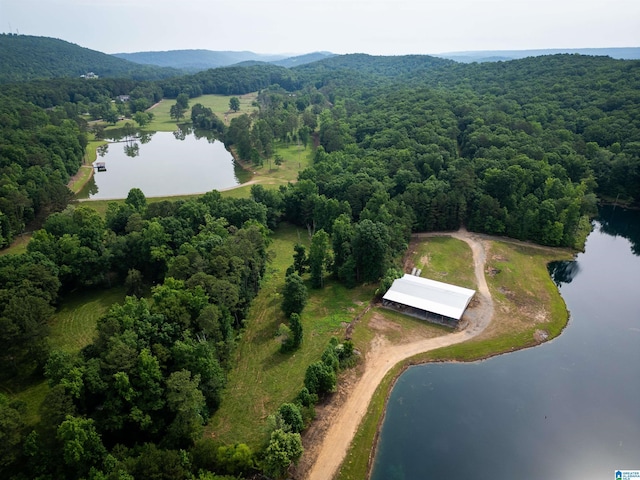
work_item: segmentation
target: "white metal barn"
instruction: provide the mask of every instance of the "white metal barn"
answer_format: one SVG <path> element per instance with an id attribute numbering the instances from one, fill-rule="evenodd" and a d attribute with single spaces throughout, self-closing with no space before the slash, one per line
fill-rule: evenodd
<path id="1" fill-rule="evenodd" d="M 473 290 L 433 280 L 406 274 L 401 278 L 395 280 L 390 288 L 383 297 L 383 305 L 409 315 L 437 323 L 453 326 L 457 325 L 475 293 Z"/>

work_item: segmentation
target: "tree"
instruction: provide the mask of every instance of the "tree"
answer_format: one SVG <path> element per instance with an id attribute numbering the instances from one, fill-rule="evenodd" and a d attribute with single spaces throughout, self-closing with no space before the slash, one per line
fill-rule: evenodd
<path id="1" fill-rule="evenodd" d="M 290 403 L 283 403 L 278 410 L 278 413 L 286 425 L 290 428 L 292 432 L 296 433 L 300 433 L 304 428 L 304 424 L 302 416 L 300 410 L 296 404 Z"/>
<path id="2" fill-rule="evenodd" d="M 390 238 L 388 229 L 384 224 L 366 219 L 356 224 L 352 244 L 353 254 L 356 265 L 356 273 L 358 281 L 376 281 L 381 277 L 386 268 Z"/>
<path id="3" fill-rule="evenodd" d="M 225 473 L 236 476 L 249 474 L 250 471 L 255 468 L 254 455 L 250 447 L 243 443 L 237 443 L 232 445 L 227 445 L 218 447 L 216 453 L 216 460 L 218 465 L 223 469 Z"/>
<path id="4" fill-rule="evenodd" d="M 329 235 L 322 229 L 321 229 L 315 233 L 312 238 L 308 261 L 311 277 L 311 283 L 314 288 L 322 288 L 324 277 L 329 261 L 329 254 L 328 250 L 329 246 Z"/>
<path id="5" fill-rule="evenodd" d="M 239 98 L 234 96 L 229 100 L 229 108 L 235 112 L 236 112 L 240 110 L 240 102 Z"/>
<path id="6" fill-rule="evenodd" d="M 263 466 L 264 472 L 268 475 L 278 479 L 283 478 L 287 470 L 293 463 L 297 462 L 303 453 L 303 449 L 300 434 L 286 432 L 280 428 L 271 433 L 270 441 L 266 449 Z"/>
<path id="7" fill-rule="evenodd" d="M 293 337 L 293 347 L 297 348 L 301 345 L 303 337 L 303 328 L 301 320 L 300 315 L 293 312 L 290 317 L 290 329 L 292 333 Z"/>
<path id="8" fill-rule="evenodd" d="M 328 393 L 335 390 L 337 380 L 336 377 L 336 373 L 333 368 L 322 361 L 318 361 L 310 364 L 305 373 L 304 385 L 311 394 L 316 394 L 320 395 L 324 393 Z"/>
<path id="9" fill-rule="evenodd" d="M 304 308 L 306 304 L 308 296 L 307 290 L 301 278 L 298 274 L 294 273 L 287 276 L 285 280 L 285 284 L 283 292 L 282 310 L 288 318 L 294 313 L 300 314 Z"/>
<path id="10" fill-rule="evenodd" d="M 133 119 L 140 127 L 144 127 L 150 123 L 153 118 L 153 113 L 149 112 L 138 111 L 133 115 Z"/>
<path id="11" fill-rule="evenodd" d="M 274 156 L 274 162 L 277 167 L 279 167 L 282 165 L 283 161 L 283 160 L 282 156 L 276 153 Z"/>
<path id="12" fill-rule="evenodd" d="M 186 93 L 182 93 L 177 96 L 176 100 L 176 104 L 180 106 L 183 110 L 187 110 L 189 107 L 189 97 Z"/>
<path id="13" fill-rule="evenodd" d="M 204 394 L 198 389 L 200 381 L 200 375 L 191 376 L 191 372 L 187 370 L 181 370 L 171 374 L 167 381 L 167 404 L 171 411 L 175 413 L 175 417 L 168 429 L 167 441 L 172 445 L 183 446 L 188 444 L 198 438 L 202 432 L 204 420 L 203 413 L 206 407 Z"/>
<path id="14" fill-rule="evenodd" d="M 143 213 L 147 203 L 146 198 L 143 192 L 138 188 L 131 188 L 128 194 L 124 204 L 131 206 L 136 212 Z"/>
<path id="15" fill-rule="evenodd" d="M 285 327 L 287 337 L 283 342 L 280 349 L 282 353 L 290 352 L 297 349 L 301 344 L 303 337 L 303 329 L 300 317 L 298 313 L 292 313 L 290 317 L 288 330 Z"/>
<path id="16" fill-rule="evenodd" d="M 172 105 L 170 109 L 170 117 L 174 119 L 178 122 L 185 116 L 186 109 L 181 106 L 177 103 L 173 105 Z"/>
<path id="17" fill-rule="evenodd" d="M 65 421 L 60 424 L 57 431 L 57 438 L 62 442 L 63 458 L 66 465 L 76 472 L 77 476 L 80 477 L 87 474 L 92 466 L 100 466 L 107 453 L 100 436 L 95 427 L 93 419 L 85 419 L 71 416 L 67 416 Z"/>
<path id="18" fill-rule="evenodd" d="M 297 243 L 294 247 L 294 261 L 293 265 L 295 272 L 302 277 L 306 271 L 308 264 L 308 260 L 306 255 L 306 251 L 305 246 Z"/>
<path id="19" fill-rule="evenodd" d="M 125 287 L 127 295 L 131 295 L 139 297 L 142 297 L 144 285 L 143 281 L 143 277 L 140 271 L 135 269 L 129 269 L 125 281 Z"/>
<path id="20" fill-rule="evenodd" d="M 4 394 L 0 394 L 0 473 L 18 458 L 20 453 L 20 445 L 23 439 L 25 424 L 23 418 L 23 414 L 15 403 L 10 403 Z"/>

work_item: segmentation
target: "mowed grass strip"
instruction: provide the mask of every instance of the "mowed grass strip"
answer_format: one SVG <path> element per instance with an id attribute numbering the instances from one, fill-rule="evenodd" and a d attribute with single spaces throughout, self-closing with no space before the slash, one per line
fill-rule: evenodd
<path id="1" fill-rule="evenodd" d="M 72 353 L 77 352 L 94 341 L 97 323 L 100 317 L 105 314 L 113 304 L 123 302 L 125 295 L 124 287 L 115 287 L 108 290 L 92 290 L 74 294 L 65 299 L 56 313 L 50 325 L 51 330 L 49 341 L 52 348 Z"/>
<path id="2" fill-rule="evenodd" d="M 397 376 L 408 365 L 437 361 L 474 361 L 535 345 L 534 332 L 540 328 L 549 332 L 549 339 L 558 336 L 567 323 L 568 313 L 565 304 L 546 267 L 551 261 L 572 259 L 572 252 L 565 250 L 542 249 L 533 247 L 525 247 L 504 242 L 491 241 L 487 256 L 487 269 L 490 273 L 500 268 L 500 273 L 486 276 L 494 301 L 494 318 L 491 325 L 479 336 L 473 340 L 412 357 L 394 367 L 378 387 L 338 474 L 337 480 L 353 480 L 367 478 L 370 457 L 384 413 L 388 396 Z M 546 321 L 535 321 L 535 317 L 528 316 L 529 306 L 547 311 Z M 439 237 L 424 239 L 427 246 Z M 471 263 L 467 268 L 473 268 Z"/>
<path id="3" fill-rule="evenodd" d="M 308 365 L 319 359 L 332 336 L 343 339 L 345 323 L 350 321 L 367 305 L 373 294 L 373 285 L 350 290 L 328 279 L 322 290 L 310 290 L 309 301 L 302 315 L 304 337 L 301 349 L 289 354 L 280 354 L 280 340 L 277 335 L 279 325 L 286 321 L 280 309 L 286 268 L 293 263 L 293 247 L 297 242 L 309 246 L 307 230 L 284 224 L 274 233 L 271 248 L 273 260 L 270 264 L 260 292 L 254 300 L 235 354 L 235 364 L 230 372 L 220 408 L 211 419 L 205 433 L 227 444 L 243 442 L 257 449 L 266 439 L 266 418 L 277 410 L 282 403 L 292 401 L 303 386 L 304 375 Z"/>

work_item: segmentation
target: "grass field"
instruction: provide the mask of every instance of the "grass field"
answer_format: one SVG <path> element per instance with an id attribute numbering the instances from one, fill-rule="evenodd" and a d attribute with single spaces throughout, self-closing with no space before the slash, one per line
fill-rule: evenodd
<path id="1" fill-rule="evenodd" d="M 205 95 L 195 98 L 189 99 L 189 108 L 184 119 L 180 122 L 190 123 L 190 108 L 194 105 L 199 103 L 206 107 L 210 108 L 217 117 L 224 121 L 228 125 L 231 120 L 246 113 L 250 114 L 258 108 L 252 105 L 257 97 L 257 92 L 247 94 L 239 96 L 240 102 L 240 110 L 237 112 L 231 112 L 229 108 L 229 101 L 232 96 L 222 95 Z M 154 114 L 154 118 L 149 125 L 145 126 L 143 130 L 150 131 L 175 131 L 177 127 L 175 120 L 170 117 L 170 112 L 171 106 L 175 104 L 175 100 L 171 99 L 163 99 L 148 111 Z M 123 121 L 118 123 L 121 127 L 125 122 Z"/>
<path id="2" fill-rule="evenodd" d="M 427 242 L 419 242 L 410 253 L 413 258 L 413 264 L 418 268 L 422 269 L 422 277 L 424 277 L 473 289 L 477 288 L 474 270 L 468 266 L 473 264 L 473 257 L 468 245 L 463 241 L 447 237 L 433 237 Z"/>
<path id="3" fill-rule="evenodd" d="M 112 304 L 124 301 L 125 293 L 123 287 L 115 287 L 108 290 L 96 290 L 86 291 L 71 295 L 63 301 L 50 324 L 51 330 L 49 341 L 52 348 L 72 353 L 77 352 L 92 342 L 95 336 L 97 322 L 100 317 L 107 312 Z"/>
<path id="4" fill-rule="evenodd" d="M 223 396 L 221 407 L 212 418 L 207 428 L 207 434 L 225 443 L 243 442 L 257 448 L 265 439 L 265 421 L 268 415 L 273 414 L 283 402 L 291 401 L 302 387 L 305 371 L 308 365 L 319 359 L 332 335 L 342 339 L 344 332 L 344 324 L 351 321 L 367 305 L 373 294 L 374 286 L 367 286 L 349 290 L 336 283 L 328 282 L 322 290 L 310 290 L 309 301 L 302 315 L 304 338 L 301 348 L 292 354 L 281 354 L 279 350 L 278 327 L 285 319 L 280 310 L 281 300 L 281 289 L 284 284 L 284 272 L 293 261 L 293 246 L 298 242 L 309 246 L 307 231 L 291 226 L 281 226 L 273 236 L 273 242 L 270 248 L 274 256 L 258 296 L 254 301 L 235 355 L 235 365 L 229 374 L 228 384 Z"/>
<path id="5" fill-rule="evenodd" d="M 388 395 L 397 376 L 407 365 L 435 361 L 473 361 L 537 344 L 534 334 L 538 330 L 544 329 L 551 338 L 557 336 L 567 324 L 568 316 L 565 304 L 547 270 L 547 264 L 553 260 L 571 259 L 571 252 L 562 250 L 540 249 L 493 241 L 487 256 L 487 281 L 494 300 L 494 318 L 490 326 L 480 335 L 473 340 L 430 352 L 408 359 L 392 369 L 377 389 L 338 475 L 338 480 L 359 480 L 367 477 L 370 456 L 385 408 Z M 417 252 L 431 251 L 430 258 L 435 259 L 441 253 L 450 249 L 457 249 L 458 240 L 441 237 L 434 237 L 423 241 Z M 457 256 L 444 257 L 436 270 L 453 272 L 460 268 Z M 365 320 L 361 325 L 367 329 Z M 544 312 L 544 319 L 540 312 Z"/>

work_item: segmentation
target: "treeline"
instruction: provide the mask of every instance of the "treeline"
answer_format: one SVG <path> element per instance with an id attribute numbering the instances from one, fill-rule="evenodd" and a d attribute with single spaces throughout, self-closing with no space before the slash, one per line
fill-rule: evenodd
<path id="1" fill-rule="evenodd" d="M 216 478 L 211 472 L 238 474 L 233 458 L 212 461 L 194 449 L 211 414 L 218 407 L 236 337 L 252 299 L 257 293 L 267 260 L 266 207 L 249 199 L 223 199 L 218 192 L 211 192 L 196 200 L 147 204 L 142 192 L 133 188 L 124 204 L 111 203 L 105 220 L 89 207 L 72 207 L 50 216 L 41 230 L 35 232 L 26 254 L 0 256 L 0 343 L 4 378 L 19 375 L 23 378 L 44 374 L 51 387 L 41 407 L 40 421 L 32 431 L 25 426 L 23 406 L 0 399 L 3 453 L 0 470 L 5 477 L 28 478 L 147 478 L 156 471 L 174 478 Z M 48 325 L 59 296 L 75 290 L 123 283 L 130 295 L 122 305 L 115 305 L 99 321 L 95 341 L 76 354 L 48 350 Z M 249 465 L 252 470 L 259 468 L 252 453 Z M 151 288 L 150 302 L 141 298 Z"/>
<path id="2" fill-rule="evenodd" d="M 272 65 L 263 64 L 258 65 L 227 67 L 207 70 L 193 75 L 171 78 L 158 83 L 167 98 L 175 98 L 181 93 L 185 93 L 192 97 L 208 94 L 238 95 L 257 91 L 276 84 L 289 91 L 297 90 L 300 86 L 296 79 L 296 74 L 287 68 Z"/>

